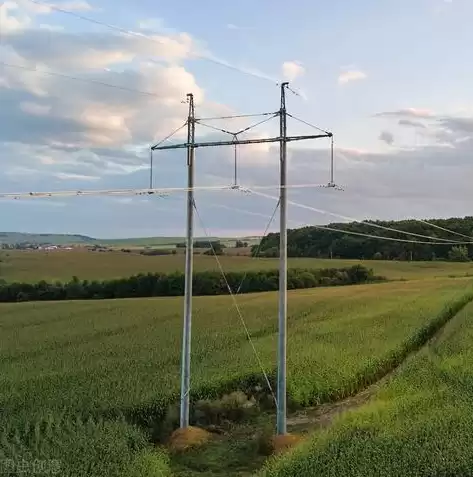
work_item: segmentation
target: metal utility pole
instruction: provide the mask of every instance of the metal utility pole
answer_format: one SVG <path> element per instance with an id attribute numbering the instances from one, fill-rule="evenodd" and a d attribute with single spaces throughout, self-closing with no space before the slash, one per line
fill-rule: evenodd
<path id="1" fill-rule="evenodd" d="M 287 191 L 286 187 L 287 181 L 287 144 L 286 140 L 287 134 L 287 122 L 285 92 L 288 83 L 286 82 L 281 84 L 281 100 L 279 116 L 280 118 L 280 260 L 279 283 L 279 310 L 278 359 L 277 406 L 277 434 L 281 435 L 286 433 L 286 362 L 287 340 Z"/>
<path id="2" fill-rule="evenodd" d="M 190 380 L 191 336 L 192 308 L 192 289 L 193 267 L 193 234 L 194 202 L 194 163 L 195 121 L 195 115 L 193 94 L 188 94 L 189 111 L 187 125 L 188 129 L 187 146 L 187 164 L 188 178 L 187 185 L 188 189 L 187 194 L 187 224 L 186 247 L 185 281 L 184 315 L 183 328 L 181 370 L 181 394 L 180 417 L 180 427 L 185 428 L 189 426 Z"/>

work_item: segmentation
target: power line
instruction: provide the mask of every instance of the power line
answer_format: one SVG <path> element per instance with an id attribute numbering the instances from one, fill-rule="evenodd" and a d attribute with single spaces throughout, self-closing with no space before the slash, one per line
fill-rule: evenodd
<path id="1" fill-rule="evenodd" d="M 167 140 L 174 136 L 174 135 L 182 129 L 187 125 L 187 120 L 184 124 L 177 128 L 160 141 L 153 147 L 157 147 L 162 144 Z M 152 190 L 153 186 L 153 149 L 151 146 L 149 150 L 150 156 L 150 187 Z"/>
<path id="2" fill-rule="evenodd" d="M 449 233 L 463 237 L 470 239 L 473 239 L 473 237 L 445 228 L 432 223 L 422 219 L 412 219 L 422 223 L 428 225 L 437 229 L 445 231 Z"/>
<path id="3" fill-rule="evenodd" d="M 61 197 L 88 196 L 106 196 L 139 195 L 165 195 L 174 192 L 188 191 L 188 188 L 178 187 L 173 188 L 123 189 L 93 190 L 78 190 L 62 191 L 40 192 L 14 193 L 0 193 L 0 199 L 44 198 Z M 229 186 L 204 186 L 200 187 L 194 187 L 193 190 L 225 190 L 229 189 Z"/>
<path id="4" fill-rule="evenodd" d="M 266 236 L 273 221 L 280 204 L 280 201 L 278 201 L 268 222 L 261 237 L 261 239 L 255 252 L 253 256 L 253 258 L 258 258 L 261 251 L 262 241 L 262 239 Z M 239 286 L 238 286 L 236 294 L 238 295 L 239 294 L 248 274 L 248 270 L 246 270 L 242 279 Z"/>
<path id="5" fill-rule="evenodd" d="M 136 93 L 143 95 L 156 97 L 160 97 L 158 94 L 150 92 L 140 90 L 117 85 L 112 84 L 89 78 L 84 78 L 56 72 L 36 69 L 37 68 L 3 62 L 4 61 L 0 61 L 0 64 L 7 67 L 19 69 L 34 72 L 45 75 L 71 80 L 89 83 L 121 90 Z"/>
<path id="6" fill-rule="evenodd" d="M 232 299 L 233 303 L 241 322 L 248 340 L 255 356 L 258 364 L 264 377 L 270 392 L 277 408 L 277 400 L 264 366 L 254 343 L 240 308 L 236 297 L 228 281 L 226 274 L 216 253 L 209 234 L 194 200 L 193 206 L 201 226 L 208 241 L 213 255 L 216 260 L 218 267 L 226 285 L 228 291 Z"/>
<path id="7" fill-rule="evenodd" d="M 443 242 L 438 243 L 415 241 L 411 240 L 399 239 L 391 237 L 378 236 L 359 232 L 355 232 L 343 229 L 339 229 L 328 226 L 311 224 L 303 225 L 297 222 L 297 228 L 309 227 L 336 232 L 344 234 L 352 235 L 376 239 L 392 241 L 397 242 L 403 242 L 419 244 L 442 245 L 449 245 Z M 216 205 L 211 205 L 214 207 L 225 207 L 232 210 L 250 215 L 255 215 L 262 216 L 267 218 L 271 218 L 268 214 L 257 213 L 243 209 L 224 206 Z M 458 244 L 458 242 L 453 242 L 449 244 L 452 245 Z M 290 219 L 290 222 L 296 224 L 296 221 Z"/>
<path id="8" fill-rule="evenodd" d="M 271 113 L 270 112 L 271 116 L 264 119 L 248 126 L 236 132 L 229 131 L 225 129 L 202 123 L 200 119 L 196 119 L 196 124 L 215 130 L 221 132 L 234 136 L 237 136 L 254 128 L 271 120 L 275 118 L 279 113 Z"/>
<path id="9" fill-rule="evenodd" d="M 187 125 L 187 121 L 177 128 L 172 132 L 165 137 L 153 146 L 153 147 L 157 147 L 159 146 L 172 137 L 185 127 Z"/>
<path id="10" fill-rule="evenodd" d="M 233 115 L 227 116 L 205 117 L 201 118 L 196 118 L 196 121 L 201 121 L 220 120 L 229 119 L 246 118 L 264 116 L 275 115 L 280 113 L 278 112 L 266 112 L 266 113 L 244 114 Z"/>
<path id="11" fill-rule="evenodd" d="M 299 122 L 304 124 L 317 130 L 328 134 L 328 131 L 321 128 L 311 123 L 301 119 L 289 113 L 286 115 L 294 119 Z"/>
<path id="12" fill-rule="evenodd" d="M 154 37 L 123 28 L 116 25 L 91 18 L 59 7 L 55 5 L 35 0 L 28 0 L 31 2 L 38 5 L 47 7 L 64 14 L 72 16 L 78 19 L 99 25 L 118 31 L 127 35 L 155 42 L 165 46 L 168 46 L 167 42 Z M 210 55 L 200 54 L 192 51 L 194 57 L 198 59 L 204 60 L 253 77 L 265 80 L 277 85 L 277 81 L 270 78 L 268 76 L 233 65 L 227 62 L 216 58 Z"/>
<path id="13" fill-rule="evenodd" d="M 189 191 L 189 187 L 170 187 L 166 188 L 120 189 L 88 190 L 76 190 L 41 192 L 10 192 L 0 193 L 0 199 L 22 199 L 62 197 L 85 196 L 103 196 L 126 195 L 157 195 L 161 194 L 165 195 L 177 192 L 185 192 Z M 217 191 L 236 190 L 250 194 L 250 189 L 241 186 L 225 185 L 220 186 L 201 186 L 193 187 L 192 190 L 199 191 Z M 290 185 L 284 186 L 289 189 L 300 188 L 326 188 L 325 184 L 301 184 L 299 185 Z M 279 189 L 280 185 L 253 185 L 251 190 L 268 189 Z"/>
<path id="14" fill-rule="evenodd" d="M 441 245 L 456 245 L 473 244 L 473 242 L 443 241 L 438 242 L 420 241 L 372 235 L 372 234 L 361 233 L 335 228 L 329 226 L 311 225 L 311 226 L 331 231 L 346 233 L 348 234 L 362 236 L 376 239 L 418 244 Z M 303 204 L 288 200 L 288 203 L 292 205 L 319 213 L 326 213 L 330 215 L 338 215 Z M 266 194 L 256 192 L 254 194 L 277 201 L 279 198 Z M 364 225 L 375 225 L 368 222 L 357 220 L 353 220 Z M 410 235 L 410 233 L 401 231 L 394 229 L 390 229 L 398 233 L 404 233 Z M 441 240 L 437 238 L 431 238 L 433 239 Z"/>
<path id="15" fill-rule="evenodd" d="M 442 238 L 429 236 L 406 231 L 399 230 L 394 228 L 380 225 L 375 223 L 369 222 L 340 214 L 335 213 L 327 211 L 291 201 L 288 202 L 293 205 L 309 209 L 314 211 L 320 213 L 333 216 L 354 222 L 360 223 L 364 225 L 380 229 L 397 233 L 402 234 L 413 236 L 421 238 L 426 238 L 432 240 L 437 240 L 443 242 L 451 243 L 453 242 L 460 243 L 460 242 Z M 275 197 L 259 192 L 255 192 L 255 194 L 264 197 L 275 199 Z"/>

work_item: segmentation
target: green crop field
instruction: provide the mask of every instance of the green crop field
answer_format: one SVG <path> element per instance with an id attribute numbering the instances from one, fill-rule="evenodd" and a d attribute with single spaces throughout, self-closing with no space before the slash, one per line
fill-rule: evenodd
<path id="1" fill-rule="evenodd" d="M 167 404 L 176 401 L 178 394 L 181 332 L 182 298 L 161 298 L 137 300 L 6 304 L 0 306 L 0 426 L 3 431 L 0 440 L 0 456 L 18 458 L 29 453 L 42 459 L 60 459 L 64 475 L 100 476 L 105 475 L 156 475 L 156 469 L 166 465 L 162 456 L 152 453 L 148 444 L 149 429 L 131 424 L 133 420 L 141 422 L 162 416 Z M 372 380 L 417 345 L 431 325 L 446 319 L 454 310 L 450 305 L 464 302 L 471 289 L 471 280 L 464 278 L 424 280 L 296 291 L 289 293 L 288 345 L 288 389 L 291 401 L 304 405 L 336 399 L 352 393 Z M 192 397 L 211 397 L 240 387 L 251 378 L 262 375 L 229 296 L 195 298 L 192 349 Z M 269 293 L 239 296 L 243 314 L 265 368 L 274 377 L 277 333 L 277 294 Z M 142 470 L 139 474 L 133 474 L 139 466 Z"/>
<path id="2" fill-rule="evenodd" d="M 126 277 L 134 274 L 152 272 L 170 272 L 184 269 L 184 254 L 164 256 L 144 256 L 137 253 L 126 253 L 118 251 L 99 252 L 70 250 L 72 251 L 0 251 L 0 279 L 11 281 L 36 282 L 40 280 L 55 281 L 55 280 L 66 281 L 75 276 L 81 279 L 102 279 Z M 350 266 L 359 262 L 373 269 L 376 275 L 384 275 L 391 279 L 410 279 L 473 275 L 473 262 L 463 263 L 429 261 L 423 262 L 366 261 L 301 258 L 289 259 L 289 266 L 305 268 L 325 268 Z M 220 260 L 224 269 L 228 271 L 271 269 L 279 268 L 277 259 L 256 259 L 245 256 L 221 256 Z M 195 255 L 195 269 L 199 271 L 219 269 L 213 256 Z"/>
<path id="3" fill-rule="evenodd" d="M 363 407 L 344 416 L 329 430 L 314 435 L 310 441 L 283 458 L 274 460 L 261 475 L 267 477 L 284 477 L 305 475 L 357 477 L 440 476 L 473 476 L 473 420 L 471 411 L 473 403 L 473 350 L 471 345 L 473 338 L 473 304 L 469 304 L 448 324 L 441 335 L 417 355 L 411 357 L 396 376 L 379 391 L 373 401 Z"/>

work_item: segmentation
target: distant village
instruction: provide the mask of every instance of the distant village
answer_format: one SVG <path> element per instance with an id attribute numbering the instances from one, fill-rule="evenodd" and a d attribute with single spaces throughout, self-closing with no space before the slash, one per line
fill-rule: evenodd
<path id="1" fill-rule="evenodd" d="M 23 243 L 1 243 L 1 249 L 6 250 L 37 250 L 44 251 L 65 250 L 72 250 L 78 247 L 77 246 L 65 245 L 40 244 Z"/>

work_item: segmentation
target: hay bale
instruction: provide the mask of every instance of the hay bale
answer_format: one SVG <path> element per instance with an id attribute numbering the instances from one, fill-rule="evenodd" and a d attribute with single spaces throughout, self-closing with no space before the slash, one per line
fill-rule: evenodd
<path id="1" fill-rule="evenodd" d="M 200 446 L 206 443 L 210 440 L 212 435 L 207 431 L 198 427 L 188 426 L 189 427 L 176 429 L 170 437 L 168 445 L 170 450 L 173 452 L 181 452 L 191 448 Z"/>
<path id="2" fill-rule="evenodd" d="M 298 435 L 290 434 L 285 434 L 283 435 L 277 435 L 272 437 L 271 445 L 274 453 L 276 454 L 280 454 L 288 450 L 297 445 L 303 441 L 303 437 Z"/>

